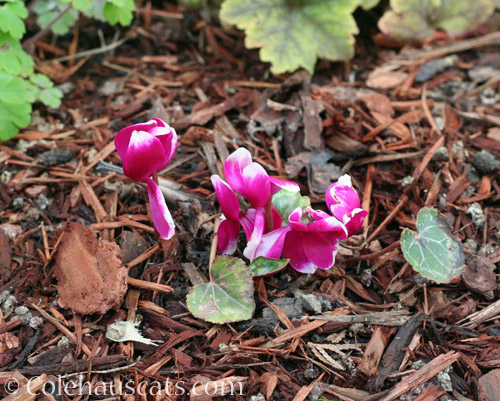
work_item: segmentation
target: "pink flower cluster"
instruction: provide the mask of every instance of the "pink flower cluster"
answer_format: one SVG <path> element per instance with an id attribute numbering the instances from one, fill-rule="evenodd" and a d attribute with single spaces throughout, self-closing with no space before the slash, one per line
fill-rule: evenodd
<path id="1" fill-rule="evenodd" d="M 243 253 L 246 258 L 253 260 L 260 256 L 277 259 L 283 257 L 290 260 L 291 266 L 302 273 L 313 273 L 317 268 L 327 269 L 333 266 L 338 248 L 339 240 L 346 239 L 360 229 L 367 214 L 365 210 L 361 209 L 359 196 L 352 187 L 350 177 L 345 175 L 329 187 L 326 194 L 326 203 L 331 214 L 308 207 L 296 207 L 284 220 L 273 204 L 273 195 L 280 191 L 287 191 L 293 194 L 299 192 L 299 186 L 294 183 L 270 177 L 261 165 L 253 161 L 250 152 L 241 147 L 228 157 L 224 165 L 225 182 L 217 175 L 213 175 L 211 179 L 223 214 L 218 233 L 218 248 L 221 253 L 232 254 L 236 251 L 240 230 L 244 230 L 247 242 Z M 124 174 L 134 180 L 147 184 L 152 219 L 158 232 L 162 238 L 169 239 L 174 235 L 175 226 L 159 186 L 152 177 L 158 171 L 166 167 L 174 155 L 177 145 L 177 136 L 175 130 L 157 117 L 145 123 L 132 125 L 121 130 L 115 137 L 116 148 L 123 161 Z"/>
<path id="2" fill-rule="evenodd" d="M 272 196 L 280 190 L 298 192 L 299 188 L 297 184 L 270 177 L 261 165 L 252 161 L 250 153 L 245 148 L 240 148 L 228 157 L 224 165 L 225 183 L 217 174 L 211 177 L 223 215 L 218 234 L 218 248 L 221 253 L 230 254 L 235 252 L 241 226 L 245 233 L 247 244 L 243 253 L 250 261 L 260 256 L 271 258 L 279 258 L 283 256 L 289 260 L 292 267 L 303 273 L 313 273 L 317 268 L 327 269 L 333 266 L 338 248 L 339 240 L 345 239 L 359 231 L 367 214 L 365 210 L 361 209 L 359 196 L 352 187 L 350 176 L 345 175 L 329 187 L 326 194 L 326 202 L 331 214 L 308 207 L 304 208 L 298 207 L 289 214 L 288 221 L 284 221 L 272 204 Z M 251 205 L 248 209 L 242 210 L 237 193 Z"/>

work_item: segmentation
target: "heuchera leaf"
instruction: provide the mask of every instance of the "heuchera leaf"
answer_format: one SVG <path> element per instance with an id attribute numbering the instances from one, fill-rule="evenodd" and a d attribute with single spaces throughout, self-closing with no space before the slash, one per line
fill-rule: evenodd
<path id="1" fill-rule="evenodd" d="M 220 324 L 247 320 L 251 318 L 255 310 L 254 291 L 254 286 L 252 277 L 245 263 L 240 259 L 227 256 L 222 256 L 217 258 L 211 267 L 210 272 L 210 282 L 198 285 L 193 288 L 187 297 L 187 306 L 191 313 L 196 317 L 212 323 Z"/>
<path id="2" fill-rule="evenodd" d="M 220 11 L 220 19 L 227 24 L 233 24 L 246 32 L 245 44 L 247 48 L 260 48 L 260 59 L 272 63 L 271 71 L 276 74 L 293 71 L 301 67 L 312 73 L 317 57 L 333 60 L 340 60 L 352 58 L 353 52 L 354 34 L 359 32 L 352 13 L 362 1 L 356 0 L 225 0 Z"/>
<path id="3" fill-rule="evenodd" d="M 433 208 L 424 208 L 419 211 L 417 218 L 417 226 L 418 234 L 406 228 L 402 233 L 401 242 L 401 247 L 405 258 L 413 267 L 417 271 L 425 277 L 432 279 L 437 283 L 448 283 L 461 274 L 465 264 L 464 257 L 461 244 L 454 239 L 448 224 L 444 219 L 440 217 L 438 211 Z"/>
<path id="4" fill-rule="evenodd" d="M 467 0 L 390 0 L 392 9 L 384 14 L 378 24 L 381 31 L 399 40 L 423 41 L 438 30 L 443 30 L 453 37 L 473 30 L 487 19 L 494 11 L 494 6 L 491 0 L 477 0 L 473 1 Z"/>
<path id="5" fill-rule="evenodd" d="M 283 189 L 273 195 L 272 202 L 275 208 L 280 214 L 283 221 L 282 225 L 287 225 L 289 216 L 294 209 L 298 207 L 305 207 L 310 206 L 310 201 L 309 197 L 305 196 L 301 196 L 300 193 L 288 191 Z"/>
<path id="6" fill-rule="evenodd" d="M 249 265 L 249 269 L 253 277 L 259 277 L 271 275 L 280 271 L 288 265 L 289 259 L 277 259 L 262 257 L 262 256 L 253 260 Z"/>

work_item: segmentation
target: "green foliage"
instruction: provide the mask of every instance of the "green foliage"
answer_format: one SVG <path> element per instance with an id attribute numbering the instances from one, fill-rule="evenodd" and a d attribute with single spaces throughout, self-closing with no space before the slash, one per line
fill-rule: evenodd
<path id="1" fill-rule="evenodd" d="M 29 125 L 31 121 L 32 104 L 39 101 L 52 108 L 56 108 L 60 106 L 63 93 L 56 88 L 47 76 L 34 73 L 34 62 L 31 56 L 24 51 L 20 41 L 26 32 L 24 20 L 28 17 L 28 12 L 22 0 L 0 0 L 0 140 L 7 140 L 15 136 L 20 129 Z M 37 21 L 42 29 L 52 23 L 56 18 L 61 17 L 50 27 L 54 34 L 67 34 L 77 20 L 81 11 L 88 17 L 102 20 L 106 19 L 112 24 L 129 25 L 132 19 L 134 8 L 134 0 L 40 0 L 34 4 L 33 10 L 37 17 Z"/>
<path id="2" fill-rule="evenodd" d="M 461 274 L 465 263 L 461 244 L 455 240 L 447 223 L 444 219 L 440 217 L 438 211 L 433 208 L 424 208 L 419 211 L 417 218 L 417 226 L 418 234 L 406 228 L 402 233 L 401 242 L 401 247 L 405 258 L 413 267 L 417 271 L 425 277 L 432 279 L 437 283 L 448 283 Z"/>
<path id="3" fill-rule="evenodd" d="M 220 324 L 247 320 L 251 318 L 255 310 L 254 291 L 254 286 L 252 277 L 245 263 L 240 259 L 227 256 L 222 256 L 217 258 L 211 267 L 210 272 L 210 282 L 198 285 L 193 288 L 187 297 L 187 304 L 188 308 L 193 315 L 208 322 Z"/>
<path id="4" fill-rule="evenodd" d="M 58 0 L 42 0 L 35 4 L 33 8 L 34 13 L 37 14 L 37 22 L 40 27 L 44 28 L 50 24 L 58 15 L 62 13 L 67 6 Z M 72 26 L 74 25 L 78 18 L 78 11 L 72 8 L 71 8 L 55 23 L 51 27 L 52 32 L 57 35 L 63 35 L 69 32 Z"/>
<path id="5" fill-rule="evenodd" d="M 478 0 L 474 1 L 466 0 L 391 0 L 391 10 L 386 12 L 379 22 L 380 30 L 397 39 L 407 41 L 423 41 L 438 30 L 442 30 L 452 37 L 471 31 L 487 20 L 494 11 L 494 5 L 492 0 Z"/>
<path id="6" fill-rule="evenodd" d="M 123 26 L 129 25 L 133 18 L 133 13 L 135 6 L 133 0 L 41 0 L 33 6 L 33 10 L 37 16 L 37 22 L 41 28 L 45 28 L 63 12 L 64 12 L 69 4 L 71 8 L 65 12 L 63 16 L 52 25 L 51 30 L 55 35 L 63 35 L 68 33 L 78 19 L 80 11 L 87 17 L 108 22 L 113 25 L 119 23 Z"/>
<path id="7" fill-rule="evenodd" d="M 289 216 L 294 209 L 298 207 L 305 207 L 310 206 L 310 201 L 309 197 L 305 196 L 301 196 L 300 193 L 293 192 L 282 189 L 274 195 L 273 194 L 272 202 L 275 208 L 280 214 L 283 221 L 283 225 L 287 225 Z"/>
<path id="8" fill-rule="evenodd" d="M 6 140 L 11 138 L 17 133 L 19 128 L 29 125 L 31 118 L 31 105 L 27 100 L 27 94 L 25 82 L 22 78 L 6 73 L 0 73 L 0 140 Z"/>
<path id="9" fill-rule="evenodd" d="M 32 103 L 39 101 L 50 107 L 55 108 L 60 107 L 63 94 L 58 88 L 55 88 L 53 82 L 46 76 L 42 74 L 34 74 L 30 76 L 27 89 L 28 89 L 28 100 Z"/>
<path id="10" fill-rule="evenodd" d="M 235 25 L 246 32 L 245 45 L 249 48 L 260 48 L 260 59 L 272 63 L 271 71 L 276 74 L 292 71 L 302 67 L 312 73 L 316 62 L 317 57 L 333 60 L 342 60 L 351 58 L 353 54 L 354 35 L 358 33 L 358 29 L 352 14 L 357 7 L 361 5 L 366 8 L 376 4 L 378 0 L 225 0 L 221 7 L 220 16 L 223 23 Z"/>
<path id="11" fill-rule="evenodd" d="M 104 7 L 103 14 L 104 18 L 106 18 L 110 24 L 114 25 L 119 22 L 123 26 L 129 25 L 131 23 L 133 16 L 133 12 L 135 8 L 133 0 L 107 0 L 107 1 Z"/>
<path id="12" fill-rule="evenodd" d="M 0 140 L 7 140 L 16 135 L 19 129 L 28 126 L 31 121 L 32 102 L 39 101 L 51 107 L 58 107 L 62 94 L 44 74 L 34 74 L 34 62 L 30 55 L 23 51 L 20 40 L 25 32 L 25 28 L 23 19 L 27 17 L 28 13 L 22 1 L 10 0 L 0 5 Z"/>
<path id="13" fill-rule="evenodd" d="M 0 31 L 9 36 L 15 39 L 21 39 L 25 32 L 25 27 L 23 19 L 27 18 L 28 12 L 25 6 L 22 1 L 8 1 L 7 3 L 0 7 Z"/>
<path id="14" fill-rule="evenodd" d="M 262 257 L 262 256 L 253 260 L 249 265 L 249 269 L 253 277 L 258 277 L 271 275 L 280 271 L 288 265 L 289 259 L 277 259 Z"/>

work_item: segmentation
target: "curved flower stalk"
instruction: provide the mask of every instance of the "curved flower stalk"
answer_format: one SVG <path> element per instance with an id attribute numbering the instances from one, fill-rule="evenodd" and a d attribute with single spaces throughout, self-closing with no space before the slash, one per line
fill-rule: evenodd
<path id="1" fill-rule="evenodd" d="M 155 227 L 163 239 L 169 239 L 175 234 L 175 225 L 158 184 L 151 178 L 154 173 L 166 167 L 174 155 L 177 145 L 177 135 L 174 129 L 158 118 L 154 118 L 146 123 L 131 125 L 119 131 L 115 138 L 115 144 L 117 151 L 123 162 L 123 169 L 126 176 L 136 181 L 142 182 L 147 184 L 151 213 Z"/>
<path id="2" fill-rule="evenodd" d="M 241 225 L 244 229 L 247 240 L 247 246 L 244 251 L 244 255 L 252 261 L 265 233 L 272 231 L 281 227 L 281 218 L 278 212 L 273 207 L 271 201 L 272 195 L 282 189 L 286 189 L 293 192 L 298 192 L 299 188 L 297 184 L 270 177 L 260 164 L 253 162 L 250 152 L 244 148 L 239 148 L 226 159 L 224 166 L 224 171 L 227 183 L 222 180 L 218 175 L 213 175 L 211 179 L 223 214 L 223 219 L 219 227 L 218 238 L 218 246 L 220 253 L 231 254 L 236 250 L 237 240 Z M 236 192 L 249 202 L 252 207 L 245 211 L 240 211 L 240 205 Z M 268 252 L 273 255 L 277 252 L 273 249 Z"/>

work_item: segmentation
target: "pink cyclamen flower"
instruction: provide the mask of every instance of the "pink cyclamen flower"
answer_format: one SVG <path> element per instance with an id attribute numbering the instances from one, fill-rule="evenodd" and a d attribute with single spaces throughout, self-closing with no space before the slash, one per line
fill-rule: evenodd
<path id="1" fill-rule="evenodd" d="M 273 219 L 267 225 L 275 229 L 281 226 L 281 218 L 278 212 L 269 204 L 272 195 L 282 189 L 298 192 L 299 188 L 297 184 L 270 177 L 260 164 L 253 162 L 250 152 L 244 148 L 239 148 L 226 159 L 224 167 L 227 184 L 217 175 L 212 176 L 212 182 L 223 213 L 223 219 L 219 227 L 218 242 L 219 252 L 231 255 L 236 249 L 237 240 L 240 230 L 240 224 L 244 228 L 247 239 L 247 246 L 244 251 L 244 255 L 252 261 L 255 257 L 256 249 L 261 244 L 262 238 L 266 230 L 266 219 Z M 252 207 L 245 212 L 240 211 L 239 201 L 235 191 L 248 201 Z M 266 216 L 266 207 L 271 206 L 270 216 Z M 270 255 L 277 252 L 270 250 Z"/>
<path id="2" fill-rule="evenodd" d="M 349 175 L 344 175 L 339 178 L 337 183 L 330 185 L 325 194 L 325 200 L 331 213 L 345 225 L 350 236 L 358 232 L 361 228 L 368 212 L 362 209 L 360 199 L 357 193 L 352 187 L 351 179 Z"/>
<path id="3" fill-rule="evenodd" d="M 288 229 L 285 234 L 278 233 L 280 240 L 283 234 L 285 238 L 283 245 L 279 242 L 275 242 L 275 247 L 282 246 L 285 258 L 290 259 L 290 265 L 295 269 L 303 273 L 313 273 L 317 268 L 324 269 L 330 268 L 334 265 L 340 239 L 345 239 L 359 231 L 368 212 L 360 208 L 360 200 L 358 195 L 351 185 L 351 178 L 344 174 L 337 182 L 329 187 L 326 194 L 326 202 L 333 215 L 308 207 L 304 209 L 298 208 L 294 209 L 290 215 Z M 265 234 L 271 239 L 273 233 Z M 265 248 L 265 238 L 261 247 Z"/>
<path id="4" fill-rule="evenodd" d="M 123 169 L 126 176 L 136 181 L 147 183 L 148 194 L 153 221 L 158 232 L 163 239 L 169 239 L 174 235 L 175 226 L 161 190 L 151 177 L 156 172 L 166 167 L 174 155 L 177 145 L 177 135 L 174 129 L 158 118 L 154 118 L 146 123 L 131 125 L 119 131 L 115 138 L 115 144 L 117 151 L 123 162 Z"/>

